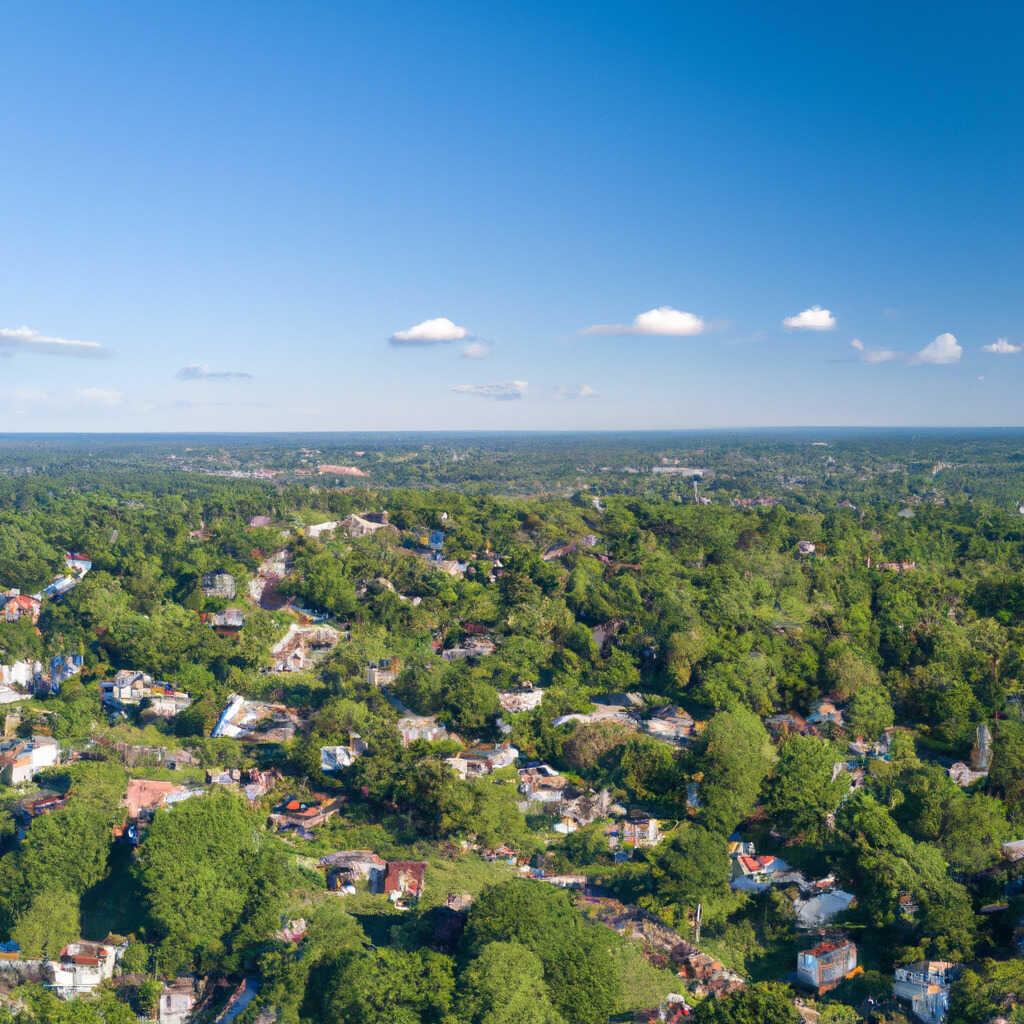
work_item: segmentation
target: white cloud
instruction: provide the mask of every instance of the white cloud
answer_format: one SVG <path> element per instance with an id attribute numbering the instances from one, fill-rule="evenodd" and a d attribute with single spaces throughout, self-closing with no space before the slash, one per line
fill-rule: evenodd
<path id="1" fill-rule="evenodd" d="M 470 334 L 467 329 L 456 324 L 445 316 L 424 321 L 405 330 L 395 332 L 390 339 L 392 345 L 427 345 L 462 340 Z"/>
<path id="2" fill-rule="evenodd" d="M 982 346 L 983 351 L 996 354 L 1008 354 L 1017 353 L 1021 351 L 1022 346 L 1010 343 L 1007 338 L 999 337 L 996 342 L 988 345 Z"/>
<path id="3" fill-rule="evenodd" d="M 562 386 L 556 389 L 554 394 L 556 399 L 562 400 L 567 399 L 583 399 L 599 397 L 599 393 L 589 385 L 584 384 L 578 387 L 572 388 Z"/>
<path id="4" fill-rule="evenodd" d="M 785 327 L 792 329 L 819 330 L 829 330 L 834 328 L 837 322 L 831 311 L 816 305 L 793 316 L 786 317 L 782 322 Z"/>
<path id="5" fill-rule="evenodd" d="M 452 391 L 461 394 L 465 394 L 502 401 L 522 399 L 525 395 L 529 386 L 526 381 L 510 380 L 491 384 L 472 384 L 451 386 Z"/>
<path id="6" fill-rule="evenodd" d="M 82 401 L 90 404 L 108 407 L 118 405 L 123 401 L 123 394 L 120 390 L 96 387 L 81 387 L 75 389 L 75 394 Z"/>
<path id="7" fill-rule="evenodd" d="M 212 371 L 207 364 L 194 363 L 181 368 L 175 375 L 178 380 L 209 380 L 252 379 L 253 375 L 245 371 Z"/>
<path id="8" fill-rule="evenodd" d="M 863 357 L 865 363 L 874 364 L 883 363 L 893 361 L 900 358 L 900 353 L 892 350 L 884 349 L 866 350 Z"/>
<path id="9" fill-rule="evenodd" d="M 32 352 L 75 357 L 94 358 L 109 355 L 109 351 L 98 342 L 75 340 L 42 335 L 29 327 L 23 326 L 18 328 L 0 328 L 0 351 L 13 351 Z"/>
<path id="10" fill-rule="evenodd" d="M 959 362 L 964 351 L 952 333 L 946 332 L 938 336 L 915 355 L 911 361 L 915 365 L 925 364 L 934 365 L 951 365 Z"/>
<path id="11" fill-rule="evenodd" d="M 473 341 L 463 345 L 460 351 L 462 357 L 470 359 L 483 359 L 489 355 L 489 350 L 487 346 L 478 341 Z"/>
<path id="12" fill-rule="evenodd" d="M 861 361 L 870 364 L 875 364 L 884 363 L 900 359 L 902 358 L 902 353 L 888 349 L 868 349 L 860 339 L 854 338 L 850 344 L 860 355 Z"/>
<path id="13" fill-rule="evenodd" d="M 611 324 L 590 326 L 579 333 L 586 335 L 645 335 L 668 336 L 690 336 L 702 333 L 706 327 L 705 320 L 692 313 L 678 310 L 669 306 L 661 306 L 635 316 L 632 324 Z"/>

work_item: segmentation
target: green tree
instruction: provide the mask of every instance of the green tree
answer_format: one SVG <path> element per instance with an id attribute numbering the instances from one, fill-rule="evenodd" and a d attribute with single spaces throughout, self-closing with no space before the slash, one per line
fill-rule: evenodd
<path id="1" fill-rule="evenodd" d="M 517 942 L 493 942 L 484 946 L 479 954 L 467 967 L 460 981 L 459 1020 L 465 1024 L 562 1024 L 563 1020 L 552 1005 L 544 979 L 544 967 L 539 957 Z"/>
<path id="2" fill-rule="evenodd" d="M 729 861 L 727 847 L 721 834 L 710 832 L 698 824 L 684 824 L 667 840 L 662 842 L 652 853 L 652 878 L 657 895 L 660 899 L 677 905 L 682 908 L 693 908 L 698 901 L 712 900 L 726 895 L 729 875 Z"/>
<path id="3" fill-rule="evenodd" d="M 372 952 L 353 954 L 345 957 L 330 984 L 327 1002 L 331 1019 L 342 1024 L 442 1024 L 450 1010 L 454 988 L 453 966 L 451 959 L 428 950 L 409 952 L 391 949 L 379 949 Z"/>
<path id="4" fill-rule="evenodd" d="M 793 1002 L 793 994 L 788 986 L 771 983 L 757 983 L 733 992 L 721 999 L 704 999 L 696 1008 L 693 1015 L 694 1024 L 800 1024 L 801 1017 Z"/>
<path id="5" fill-rule="evenodd" d="M 767 785 L 767 806 L 771 819 L 777 822 L 788 834 L 816 836 L 824 830 L 826 815 L 835 811 L 843 795 L 849 788 L 849 775 L 843 771 L 833 778 L 833 768 L 841 760 L 837 749 L 826 741 L 818 738 L 793 735 L 786 738 L 779 746 L 778 759 Z"/>
<path id="6" fill-rule="evenodd" d="M 63 947 L 80 936 L 81 932 L 77 897 L 63 888 L 55 887 L 37 892 L 26 910 L 17 919 L 11 931 L 11 938 L 20 945 L 22 956 L 30 957 L 48 956 L 55 959 Z"/>
<path id="7" fill-rule="evenodd" d="M 715 714 L 705 727 L 697 752 L 697 762 L 703 773 L 701 796 L 704 823 L 708 829 L 726 837 L 753 810 L 763 781 L 771 765 L 771 746 L 765 729 L 759 718 L 750 711 L 741 709 Z"/>
<path id="8" fill-rule="evenodd" d="M 474 903 L 470 911 L 464 943 L 470 952 L 478 956 L 489 943 L 515 941 L 538 956 L 544 968 L 544 977 L 553 1004 L 569 1024 L 605 1024 L 619 996 L 619 980 L 608 968 L 613 944 L 622 941 L 606 928 L 585 924 L 570 902 L 569 895 L 563 890 L 527 879 L 516 879 L 506 883 L 488 887 Z"/>

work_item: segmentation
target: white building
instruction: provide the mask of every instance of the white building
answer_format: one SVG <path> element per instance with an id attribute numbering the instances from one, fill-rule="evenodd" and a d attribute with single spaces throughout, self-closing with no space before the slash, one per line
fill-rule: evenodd
<path id="1" fill-rule="evenodd" d="M 337 521 L 326 521 L 320 523 L 311 525 L 306 528 L 306 533 L 309 538 L 318 538 L 325 533 L 332 533 L 341 524 Z"/>
<path id="2" fill-rule="evenodd" d="M 950 987 L 958 972 L 957 964 L 941 961 L 921 961 L 896 968 L 894 972 L 893 996 L 910 1002 L 913 1016 L 926 1024 L 942 1024 L 948 1011 Z"/>
<path id="3" fill-rule="evenodd" d="M 352 732 L 349 745 L 324 746 L 320 747 L 321 769 L 324 773 L 331 773 L 349 767 L 367 751 L 367 746 L 358 734 Z"/>
<path id="4" fill-rule="evenodd" d="M 56 961 L 48 962 L 44 965 L 44 971 L 48 972 L 53 990 L 62 1000 L 90 994 L 105 980 L 111 977 L 123 951 L 123 947 L 102 943 L 75 941 L 66 946 Z"/>
<path id="5" fill-rule="evenodd" d="M 31 741 L 22 739 L 10 739 L 0 743 L 0 778 L 6 785 L 17 786 L 33 779 L 37 773 L 45 768 L 55 766 L 59 760 L 61 748 L 57 741 L 48 736 L 34 736 Z"/>

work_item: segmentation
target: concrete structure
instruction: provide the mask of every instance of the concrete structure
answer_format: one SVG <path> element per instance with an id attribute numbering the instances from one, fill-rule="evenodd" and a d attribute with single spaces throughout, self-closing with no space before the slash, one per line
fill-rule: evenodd
<path id="1" fill-rule="evenodd" d="M 799 982 L 813 989 L 820 995 L 833 989 L 857 970 L 857 948 L 851 941 L 823 942 L 809 950 L 799 953 L 797 960 L 797 977 Z"/>
<path id="2" fill-rule="evenodd" d="M 557 771 L 547 764 L 540 764 L 527 767 L 519 770 L 519 791 L 530 801 L 549 803 L 559 802 L 563 799 L 567 782 Z"/>
<path id="3" fill-rule="evenodd" d="M 306 528 L 306 535 L 311 538 L 318 539 L 325 533 L 333 533 L 340 524 L 338 521 L 327 521 L 311 525 Z"/>
<path id="4" fill-rule="evenodd" d="M 197 1001 L 197 988 L 195 980 L 191 978 L 177 978 L 175 981 L 165 986 L 161 995 L 158 1006 L 158 1024 L 187 1024 L 192 1009 Z"/>
<path id="5" fill-rule="evenodd" d="M 401 660 L 394 656 L 390 658 L 382 659 L 376 662 L 369 662 L 367 668 L 367 684 L 379 688 L 390 685 L 396 680 L 400 669 Z"/>
<path id="6" fill-rule="evenodd" d="M 446 739 L 453 738 L 448 732 L 445 726 L 437 721 L 435 716 L 421 716 L 409 713 L 402 716 L 397 723 L 404 747 L 421 738 L 430 742 L 438 742 Z"/>
<path id="7" fill-rule="evenodd" d="M 680 746 L 687 744 L 696 734 L 696 724 L 693 718 L 682 709 L 673 704 L 663 708 L 657 709 L 651 717 L 641 723 L 642 730 L 654 739 Z"/>
<path id="8" fill-rule="evenodd" d="M 383 529 L 393 532 L 397 532 L 394 527 L 389 524 L 387 511 L 376 513 L 366 513 L 362 515 L 353 514 L 348 516 L 339 523 L 344 533 L 349 537 L 354 539 L 369 536 Z"/>
<path id="9" fill-rule="evenodd" d="M 8 665 L 0 665 L 0 684 L 8 686 L 19 686 L 27 688 L 32 687 L 34 683 L 42 674 L 42 662 L 22 660 L 14 662 Z"/>
<path id="10" fill-rule="evenodd" d="M 188 693 L 176 690 L 168 683 L 156 682 L 147 674 L 137 670 L 123 669 L 116 673 L 113 680 L 100 681 L 101 700 L 107 709 L 118 710 L 139 706 L 145 701 L 149 702 L 149 709 L 155 716 L 170 718 L 189 707 L 192 701 Z"/>
<path id="11" fill-rule="evenodd" d="M 321 771 L 329 774 L 349 767 L 367 751 L 367 746 L 358 733 L 351 733 L 349 745 L 324 746 L 320 747 L 321 765 Z"/>
<path id="12" fill-rule="evenodd" d="M 945 1019 L 949 1004 L 950 987 L 959 972 L 958 965 L 943 961 L 923 961 L 894 968 L 893 997 L 910 1002 L 913 1016 L 926 1024 L 941 1024 Z"/>
<path id="13" fill-rule="evenodd" d="M 6 740 L 0 743 L 0 779 L 7 785 L 16 786 L 32 780 L 38 772 L 46 768 L 55 766 L 59 762 L 61 748 L 57 741 L 48 736 L 33 736 L 31 740 L 17 739 Z"/>
<path id="14" fill-rule="evenodd" d="M 211 572 L 203 575 L 201 585 L 205 597 L 210 598 L 232 600 L 236 593 L 236 586 L 234 578 L 231 574 L 224 572 Z"/>
<path id="15" fill-rule="evenodd" d="M 508 713 L 518 713 L 530 710 L 540 706 L 543 700 L 544 691 L 530 682 L 525 682 L 517 689 L 498 693 L 498 697 L 501 708 Z"/>
<path id="16" fill-rule="evenodd" d="M 417 898 L 422 894 L 425 882 L 425 872 L 428 866 L 427 862 L 413 861 L 392 861 L 387 863 L 386 869 L 382 876 L 371 876 L 371 885 L 374 891 L 386 893 L 394 899 L 409 896 Z"/>
<path id="17" fill-rule="evenodd" d="M 293 623 L 284 637 L 274 645 L 271 651 L 272 664 L 271 671 L 276 672 L 304 671 L 310 669 L 314 663 L 314 654 L 327 651 L 339 642 L 339 633 L 328 625 L 302 626 Z"/>
<path id="18" fill-rule="evenodd" d="M 19 621 L 23 617 L 29 617 L 34 624 L 38 622 L 41 605 L 40 599 L 34 596 L 22 595 L 18 589 L 12 589 L 0 595 L 0 604 L 2 604 L 5 620 L 9 622 Z"/>
<path id="19" fill-rule="evenodd" d="M 447 758 L 446 761 L 462 779 L 471 779 L 490 774 L 494 771 L 514 764 L 520 753 L 507 740 L 500 744 L 478 743 L 461 751 L 453 757 Z"/>
<path id="20" fill-rule="evenodd" d="M 232 694 L 211 735 L 215 738 L 224 737 L 250 742 L 278 743 L 294 737 L 302 728 L 304 723 L 298 712 L 283 705 L 251 700 L 237 694 Z"/>
<path id="21" fill-rule="evenodd" d="M 44 963 L 44 971 L 54 992 L 62 999 L 70 999 L 91 993 L 104 981 L 111 977 L 125 947 L 104 943 L 77 941 L 69 944 L 62 950 L 58 959 Z"/>

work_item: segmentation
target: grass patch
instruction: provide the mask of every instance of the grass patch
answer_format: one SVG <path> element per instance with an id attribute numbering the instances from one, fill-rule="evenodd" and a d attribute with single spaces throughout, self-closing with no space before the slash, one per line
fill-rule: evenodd
<path id="1" fill-rule="evenodd" d="M 620 979 L 620 995 L 615 1007 L 614 1013 L 623 1013 L 633 1010 L 654 1008 L 660 1005 L 668 994 L 682 991 L 683 981 L 670 970 L 657 968 L 648 962 L 637 944 L 624 939 L 622 945 L 614 951 L 614 968 Z"/>

